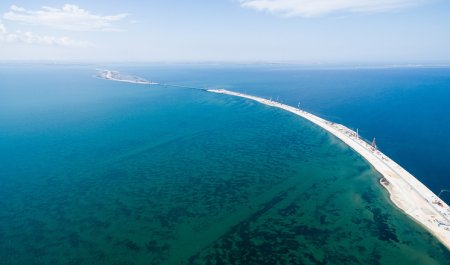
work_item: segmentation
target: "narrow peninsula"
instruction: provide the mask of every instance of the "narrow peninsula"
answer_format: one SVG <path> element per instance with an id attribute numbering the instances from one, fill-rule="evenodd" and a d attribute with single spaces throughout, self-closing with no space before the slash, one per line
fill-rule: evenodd
<path id="1" fill-rule="evenodd" d="M 450 250 L 450 207 L 411 174 L 383 153 L 375 146 L 370 144 L 359 137 L 358 133 L 350 129 L 343 125 L 331 122 L 300 109 L 267 99 L 222 89 L 210 89 L 209 92 L 230 95 L 253 100 L 266 105 L 279 108 L 300 116 L 324 129 L 338 138 L 358 153 L 372 165 L 382 176 L 380 183 L 390 192 L 390 198 L 394 204 L 417 222 L 423 226 L 445 245 Z"/>

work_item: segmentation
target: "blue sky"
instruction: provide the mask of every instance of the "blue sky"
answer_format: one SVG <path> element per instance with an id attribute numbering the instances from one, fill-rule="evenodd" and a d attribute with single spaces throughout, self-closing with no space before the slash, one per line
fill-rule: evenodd
<path id="1" fill-rule="evenodd" d="M 54 1 L 15 1 L 3 0 L 0 4 L 0 60 L 67 60 L 90 61 L 208 61 L 267 62 L 334 63 L 363 62 L 384 63 L 450 63 L 450 1 L 446 0 L 228 0 L 205 1 L 201 0 L 183 1 L 179 0 L 149 1 L 90 0 Z"/>

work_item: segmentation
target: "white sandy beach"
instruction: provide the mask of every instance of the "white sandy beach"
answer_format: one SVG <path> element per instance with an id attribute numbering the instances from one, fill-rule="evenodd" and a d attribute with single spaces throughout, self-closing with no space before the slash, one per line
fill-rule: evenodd
<path id="1" fill-rule="evenodd" d="M 336 136 L 368 161 L 383 177 L 379 182 L 390 192 L 390 198 L 394 204 L 417 222 L 423 226 L 445 245 L 450 250 L 450 210 L 449 206 L 417 179 L 403 168 L 377 149 L 374 148 L 368 143 L 358 137 L 356 132 L 342 125 L 325 120 L 317 116 L 302 110 L 274 101 L 258 97 L 226 90 L 219 89 L 217 90 L 207 90 L 210 92 L 223 94 L 245 98 L 259 102 L 266 105 L 283 109 L 302 117 L 310 121 Z"/>

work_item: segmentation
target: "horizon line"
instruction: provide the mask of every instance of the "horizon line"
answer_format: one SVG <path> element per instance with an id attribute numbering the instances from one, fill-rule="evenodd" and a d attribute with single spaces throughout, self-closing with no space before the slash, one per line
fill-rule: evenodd
<path id="1" fill-rule="evenodd" d="M 294 61 L 281 60 L 277 61 L 266 60 L 251 60 L 245 61 L 229 60 L 182 60 L 178 61 L 166 60 L 114 60 L 109 61 L 105 60 L 64 60 L 20 59 L 15 60 L 0 60 L 0 65 L 9 64 L 51 64 L 55 65 L 70 64 L 85 64 L 89 65 L 108 64 L 152 64 L 175 65 L 185 64 L 186 65 L 264 65 L 295 66 L 312 67 L 316 68 L 321 67 L 331 67 L 344 68 L 348 67 L 355 68 L 445 68 L 450 67 L 450 62 L 445 61 L 437 62 L 386 62 L 373 62 L 369 61 L 353 62 L 316 62 Z"/>

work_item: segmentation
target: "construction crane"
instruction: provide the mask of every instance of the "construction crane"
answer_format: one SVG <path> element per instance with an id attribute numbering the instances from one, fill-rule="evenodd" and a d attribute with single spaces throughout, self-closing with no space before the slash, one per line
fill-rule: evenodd
<path id="1" fill-rule="evenodd" d="M 442 189 L 438 195 L 439 199 L 440 197 L 440 195 L 445 192 L 450 192 L 450 190 L 446 189 Z"/>
<path id="2" fill-rule="evenodd" d="M 374 137 L 372 142 L 371 145 L 374 149 L 377 149 L 376 140 L 376 138 Z"/>

